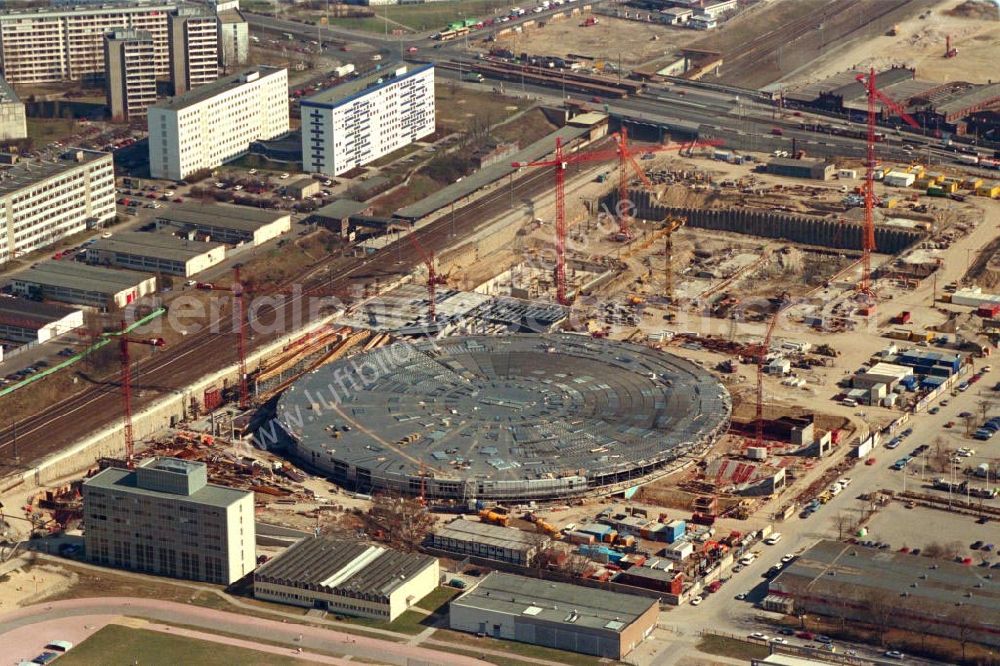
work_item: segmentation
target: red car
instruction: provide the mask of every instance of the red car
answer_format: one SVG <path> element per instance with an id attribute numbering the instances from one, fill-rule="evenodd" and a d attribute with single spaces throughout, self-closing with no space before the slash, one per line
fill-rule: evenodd
<path id="1" fill-rule="evenodd" d="M 796 637 L 801 639 L 810 640 L 814 639 L 815 635 L 811 632 L 806 631 L 802 631 L 795 634 Z"/>
<path id="2" fill-rule="evenodd" d="M 870 466 L 875 464 L 876 463 L 876 459 L 874 458 L 870 458 L 865 461 L 865 465 Z"/>

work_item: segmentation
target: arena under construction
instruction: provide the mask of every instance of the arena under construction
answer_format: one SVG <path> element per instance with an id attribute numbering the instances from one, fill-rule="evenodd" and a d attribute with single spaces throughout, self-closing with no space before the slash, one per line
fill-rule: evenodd
<path id="1" fill-rule="evenodd" d="M 398 343 L 331 364 L 301 378 L 284 393 L 277 406 L 277 421 L 290 437 L 290 455 L 342 485 L 362 493 L 388 491 L 439 501 L 550 499 L 620 491 L 664 474 L 680 456 L 702 449 L 726 431 L 732 406 L 725 387 L 692 362 L 647 347 L 571 334 L 455 338 Z"/>

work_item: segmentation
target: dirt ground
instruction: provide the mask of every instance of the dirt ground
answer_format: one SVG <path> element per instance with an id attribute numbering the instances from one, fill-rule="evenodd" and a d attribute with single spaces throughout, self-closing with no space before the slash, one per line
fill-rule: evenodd
<path id="1" fill-rule="evenodd" d="M 600 22 L 597 26 L 581 27 L 581 17 L 573 17 L 549 24 L 542 28 L 531 29 L 527 33 L 499 39 L 496 43 L 497 47 L 508 48 L 516 53 L 525 52 L 542 55 L 559 55 L 578 54 L 608 62 L 616 67 L 619 60 L 624 68 L 633 67 L 671 55 L 678 49 L 690 43 L 700 35 L 696 31 L 603 16 L 598 16 Z"/>
<path id="2" fill-rule="evenodd" d="M 1000 46 L 1000 9 L 992 9 L 997 18 L 990 20 L 989 14 L 964 12 L 960 7 L 968 6 L 967 0 L 944 0 L 936 5 L 926 19 L 914 17 L 899 23 L 897 37 L 881 35 L 857 43 L 817 60 L 810 68 L 797 71 L 783 78 L 782 83 L 803 83 L 823 79 L 837 72 L 852 68 L 873 66 L 879 69 L 900 65 L 916 68 L 917 78 L 936 82 L 962 81 L 981 83 L 997 79 L 996 55 Z M 952 45 L 959 50 L 956 58 L 943 58 L 947 34 L 951 35 Z M 990 2 L 980 2 L 981 7 Z"/>
<path id="3" fill-rule="evenodd" d="M 76 575 L 61 568 L 51 565 L 31 565 L 24 559 L 5 563 L 3 567 L 4 573 L 0 574 L 0 612 L 8 611 L 14 608 L 32 603 L 40 598 L 52 596 L 72 587 L 76 582 Z"/>

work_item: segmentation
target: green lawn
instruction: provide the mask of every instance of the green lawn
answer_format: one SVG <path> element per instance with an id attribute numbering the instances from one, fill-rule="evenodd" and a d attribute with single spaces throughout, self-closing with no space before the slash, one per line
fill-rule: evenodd
<path id="1" fill-rule="evenodd" d="M 509 652 L 512 657 L 523 656 L 576 666 L 597 666 L 604 663 L 601 658 L 543 647 L 521 642 L 500 640 L 485 637 L 481 639 L 470 634 L 448 630 L 440 630 L 434 633 L 433 638 L 463 645 L 468 649 L 474 651 L 478 648 Z"/>
<path id="2" fill-rule="evenodd" d="M 390 33 L 401 24 L 420 32 L 443 29 L 448 23 L 467 18 L 483 19 L 504 14 L 517 3 L 510 0 L 459 0 L 447 2 L 412 5 L 388 5 L 372 7 L 378 16 L 371 18 L 330 18 L 330 24 L 354 29 L 380 33 L 384 33 L 386 29 L 386 18 L 388 18 L 388 29 Z"/>
<path id="3" fill-rule="evenodd" d="M 76 126 L 76 121 L 69 119 L 59 119 L 37 118 L 27 117 L 27 133 L 29 138 L 33 139 L 37 148 L 42 148 L 50 142 L 70 136 L 74 133 Z"/>
<path id="4" fill-rule="evenodd" d="M 740 640 L 712 634 L 705 634 L 697 647 L 699 651 L 710 654 L 748 660 L 753 659 L 762 659 L 770 655 L 769 647 Z"/>
<path id="5" fill-rule="evenodd" d="M 463 590 L 447 586 L 441 586 L 429 594 L 415 605 L 428 611 L 437 612 L 448 602 L 460 594 Z"/>
<path id="6" fill-rule="evenodd" d="M 153 631 L 131 628 L 112 624 L 103 628 L 59 659 L 60 666 L 91 666 L 95 664 L 110 666 L 129 665 L 137 663 L 147 666 L 177 666 L 183 664 L 197 664 L 201 666 L 230 666 L 235 663 L 244 666 L 301 666 L 302 660 Z"/>
<path id="7" fill-rule="evenodd" d="M 343 616 L 342 622 L 349 625 L 387 630 L 410 635 L 415 635 L 427 628 L 430 624 L 421 624 L 425 620 L 430 620 L 429 616 L 408 609 L 391 623 L 369 618 Z M 339 627 L 331 626 L 332 630 Z"/>

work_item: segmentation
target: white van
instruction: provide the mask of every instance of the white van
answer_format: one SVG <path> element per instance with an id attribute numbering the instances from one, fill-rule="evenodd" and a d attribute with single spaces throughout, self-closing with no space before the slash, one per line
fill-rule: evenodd
<path id="1" fill-rule="evenodd" d="M 774 533 L 770 535 L 765 539 L 765 544 L 770 545 L 775 545 L 780 541 L 782 537 L 782 533 Z"/>

